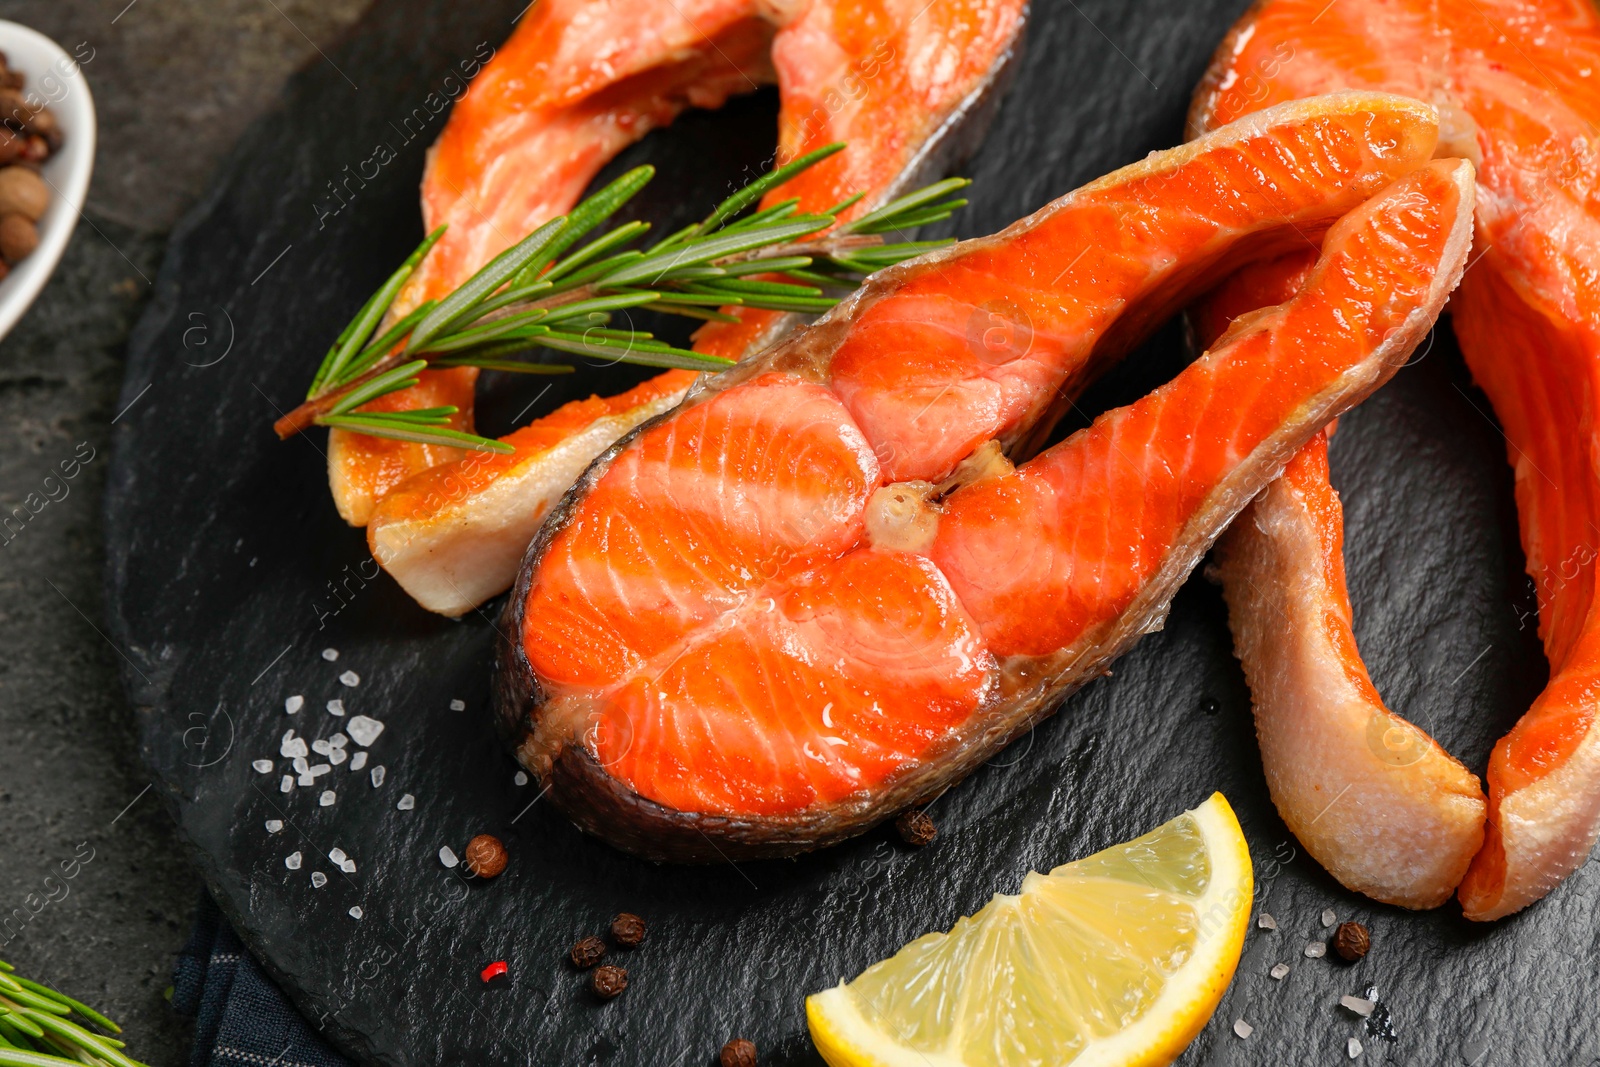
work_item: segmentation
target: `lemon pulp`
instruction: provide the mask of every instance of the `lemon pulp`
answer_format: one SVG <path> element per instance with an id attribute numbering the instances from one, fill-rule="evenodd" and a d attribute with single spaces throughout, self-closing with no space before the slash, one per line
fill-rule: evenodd
<path id="1" fill-rule="evenodd" d="M 1210 1017 L 1238 962 L 1252 893 L 1251 861 L 1235 816 L 1219 793 L 1205 804 L 1136 839 L 1025 879 L 1016 895 L 1001 895 L 947 932 L 924 935 L 854 979 L 809 999 L 808 1010 L 814 1041 L 832 1067 L 1008 1067 L 1164 1064 L 1177 1056 Z"/>

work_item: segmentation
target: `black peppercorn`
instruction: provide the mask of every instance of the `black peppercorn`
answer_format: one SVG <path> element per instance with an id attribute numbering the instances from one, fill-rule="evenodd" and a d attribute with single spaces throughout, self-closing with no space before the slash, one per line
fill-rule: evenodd
<path id="1" fill-rule="evenodd" d="M 613 938 L 619 946 L 633 948 L 641 944 L 645 936 L 645 924 L 642 918 L 632 913 L 620 913 L 613 919 L 610 929 Z"/>
<path id="2" fill-rule="evenodd" d="M 921 848 L 931 843 L 937 837 L 937 830 L 931 818 L 922 810 L 913 810 L 902 813 L 896 820 L 895 827 L 901 838 L 908 844 Z"/>
<path id="3" fill-rule="evenodd" d="M 589 936 L 581 939 L 574 944 L 569 951 L 569 956 L 573 964 L 580 969 L 587 969 L 596 965 L 606 952 L 606 946 L 600 938 L 593 936 Z"/>
<path id="4" fill-rule="evenodd" d="M 720 1067 L 757 1067 L 757 1047 L 747 1039 L 737 1038 L 728 1041 L 721 1049 L 719 1057 Z"/>
<path id="5" fill-rule="evenodd" d="M 595 970 L 591 983 L 593 991 L 598 997 L 608 1000 L 620 995 L 628 986 L 627 970 L 613 965 L 604 965 Z"/>
<path id="6" fill-rule="evenodd" d="M 1370 948 L 1370 936 L 1368 930 L 1359 922 L 1344 922 L 1339 924 L 1333 940 L 1334 950 L 1344 961 L 1353 962 L 1365 956 Z"/>

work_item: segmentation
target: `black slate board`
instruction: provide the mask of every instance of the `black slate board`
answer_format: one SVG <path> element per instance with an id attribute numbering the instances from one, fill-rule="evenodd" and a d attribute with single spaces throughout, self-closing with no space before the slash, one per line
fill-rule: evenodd
<path id="1" fill-rule="evenodd" d="M 111 627 L 142 724 L 144 757 L 220 904 L 306 1013 L 356 1057 L 382 1063 L 705 1065 L 732 1035 L 755 1039 L 767 1064 L 820 1064 L 806 1040 L 802 998 L 1017 885 L 1022 875 L 1139 833 L 1221 788 L 1236 804 L 1278 932 L 1251 931 L 1238 978 L 1183 1064 L 1344 1063 L 1347 1038 L 1361 1036 L 1370 1064 L 1578 1064 L 1598 1058 L 1594 919 L 1600 886 L 1592 864 L 1532 911 L 1486 928 L 1464 922 L 1455 906 L 1415 916 L 1350 895 L 1296 849 L 1268 800 L 1218 592 L 1197 576 L 1180 593 L 1167 624 L 1044 725 L 934 804 L 939 843 L 912 854 L 882 832 L 801 860 L 690 869 L 649 866 L 584 837 L 540 803 L 493 740 L 486 704 L 494 606 L 457 624 L 426 615 L 369 565 L 360 534 L 339 524 L 325 490 L 320 434 L 280 444 L 267 427 L 296 398 L 326 341 L 420 235 L 415 193 L 429 132 L 407 141 L 405 122 L 467 57 L 504 39 L 521 4 L 399 0 L 377 5 L 352 35 L 292 80 L 281 107 L 255 127 L 173 239 L 152 303 L 131 344 L 107 506 Z M 1382 692 L 1476 768 L 1544 681 L 1500 434 L 1443 324 L 1433 343 L 1379 395 L 1345 419 L 1333 446 L 1334 477 L 1346 500 L 1357 634 Z M 970 173 L 977 181 L 958 233 L 987 233 L 1088 179 L 1179 139 L 1188 92 L 1243 0 L 1039 0 L 1019 78 Z M 651 159 L 663 172 L 639 213 L 692 215 L 763 164 L 772 144 L 775 100 L 769 91 L 653 135 L 615 166 Z M 283 730 L 327 737 L 341 724 L 321 708 L 330 697 L 388 723 L 371 756 L 388 770 L 382 789 L 340 768 L 332 808 L 304 788 L 285 798 L 250 762 L 275 757 Z M 561 956 L 623 908 L 649 919 L 650 940 L 626 959 L 633 985 L 618 1002 L 596 1005 Z M 1174 324 L 1099 385 L 1083 406 L 1088 413 L 1139 395 L 1189 358 Z M 1354 968 L 1301 957 L 1325 907 L 1372 927 L 1374 952 Z M 515 857 L 495 883 L 469 886 L 434 857 L 482 830 L 500 834 Z M 401 152 L 333 215 L 329 184 L 359 169 L 382 141 Z M 1377 987 L 1392 1040 L 1336 1009 L 1338 996 Z M 507 426 L 533 395 L 508 391 L 485 404 L 491 429 Z M 619 384 L 597 373 L 555 386 L 540 407 Z M 500 958 L 511 978 L 485 987 L 477 971 Z M 337 846 L 358 863 L 347 877 L 323 857 Z M 299 692 L 308 708 L 289 718 L 283 699 Z M 1247 1042 L 1230 1031 L 1241 1016 L 1256 1028 Z M 1265 973 L 1279 960 L 1294 967 L 1281 983 Z M 355 690 L 335 680 L 347 668 L 362 675 Z"/>

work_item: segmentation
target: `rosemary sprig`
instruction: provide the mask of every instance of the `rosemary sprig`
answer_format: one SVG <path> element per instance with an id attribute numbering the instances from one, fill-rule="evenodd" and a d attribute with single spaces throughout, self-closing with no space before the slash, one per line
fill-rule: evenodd
<path id="1" fill-rule="evenodd" d="M 17 976 L 12 965 L 0 960 L 0 1067 L 55 1067 L 61 1065 L 100 1067 L 145 1067 L 122 1052 L 125 1043 L 110 1035 L 120 1033 L 120 1027 L 93 1009 L 42 984 Z"/>
<path id="2" fill-rule="evenodd" d="M 967 203 L 951 196 L 970 182 L 952 178 L 916 191 L 841 227 L 838 216 L 861 199 L 857 195 L 820 214 L 800 213 L 796 199 L 751 211 L 765 194 L 844 148 L 834 143 L 770 172 L 727 198 L 706 218 L 646 247 L 634 247 L 651 227 L 632 221 L 597 236 L 590 236 L 653 178 L 652 166 L 634 169 L 505 251 L 442 300 L 425 302 L 376 335 L 410 276 L 445 232 L 435 229 L 365 304 L 330 347 L 312 380 L 305 402 L 274 424 L 281 438 L 318 424 L 408 441 L 504 453 L 512 446 L 451 428 L 454 406 L 395 412 L 357 410 L 373 400 L 415 386 L 424 369 L 462 367 L 547 374 L 571 372 L 571 366 L 508 358 L 540 348 L 616 363 L 697 370 L 721 370 L 730 360 L 672 346 L 643 331 L 612 328 L 613 313 L 641 307 L 694 319 L 737 322 L 725 309 L 743 307 L 807 314 L 821 314 L 841 299 L 827 290 L 850 290 L 866 275 L 946 243 L 942 241 L 886 243 L 883 234 L 941 221 Z"/>

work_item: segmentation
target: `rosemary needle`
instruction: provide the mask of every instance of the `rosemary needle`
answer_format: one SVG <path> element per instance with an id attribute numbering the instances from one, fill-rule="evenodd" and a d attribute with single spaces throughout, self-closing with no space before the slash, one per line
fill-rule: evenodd
<path id="1" fill-rule="evenodd" d="M 121 1051 L 125 1044 L 112 1035 L 122 1032 L 117 1025 L 88 1006 L 49 987 L 14 974 L 12 965 L 0 960 L 0 1067 L 85 1067 L 145 1067 Z"/>
<path id="2" fill-rule="evenodd" d="M 374 400 L 417 385 L 424 370 L 467 367 L 543 374 L 571 372 L 570 366 L 510 358 L 544 348 L 611 362 L 714 372 L 732 361 L 669 345 L 644 332 L 611 328 L 612 313 L 640 307 L 698 320 L 733 322 L 742 307 L 817 315 L 838 303 L 826 290 L 852 289 L 869 273 L 948 243 L 944 241 L 885 242 L 880 235 L 944 220 L 967 202 L 951 196 L 971 183 L 952 178 L 907 194 L 841 227 L 838 216 L 861 200 L 860 193 L 819 214 L 799 213 L 797 198 L 752 211 L 764 195 L 845 148 L 841 142 L 818 149 L 768 173 L 725 199 L 706 218 L 648 246 L 635 246 L 650 230 L 643 222 L 629 222 L 592 236 L 654 177 L 653 167 L 636 167 L 506 250 L 448 295 L 399 315 L 393 307 L 414 271 L 446 231 L 434 230 L 361 308 L 332 344 L 313 377 L 306 401 L 274 425 L 282 438 L 317 424 L 406 441 L 496 452 L 512 451 L 510 446 L 450 427 L 455 410 L 358 411 Z"/>

